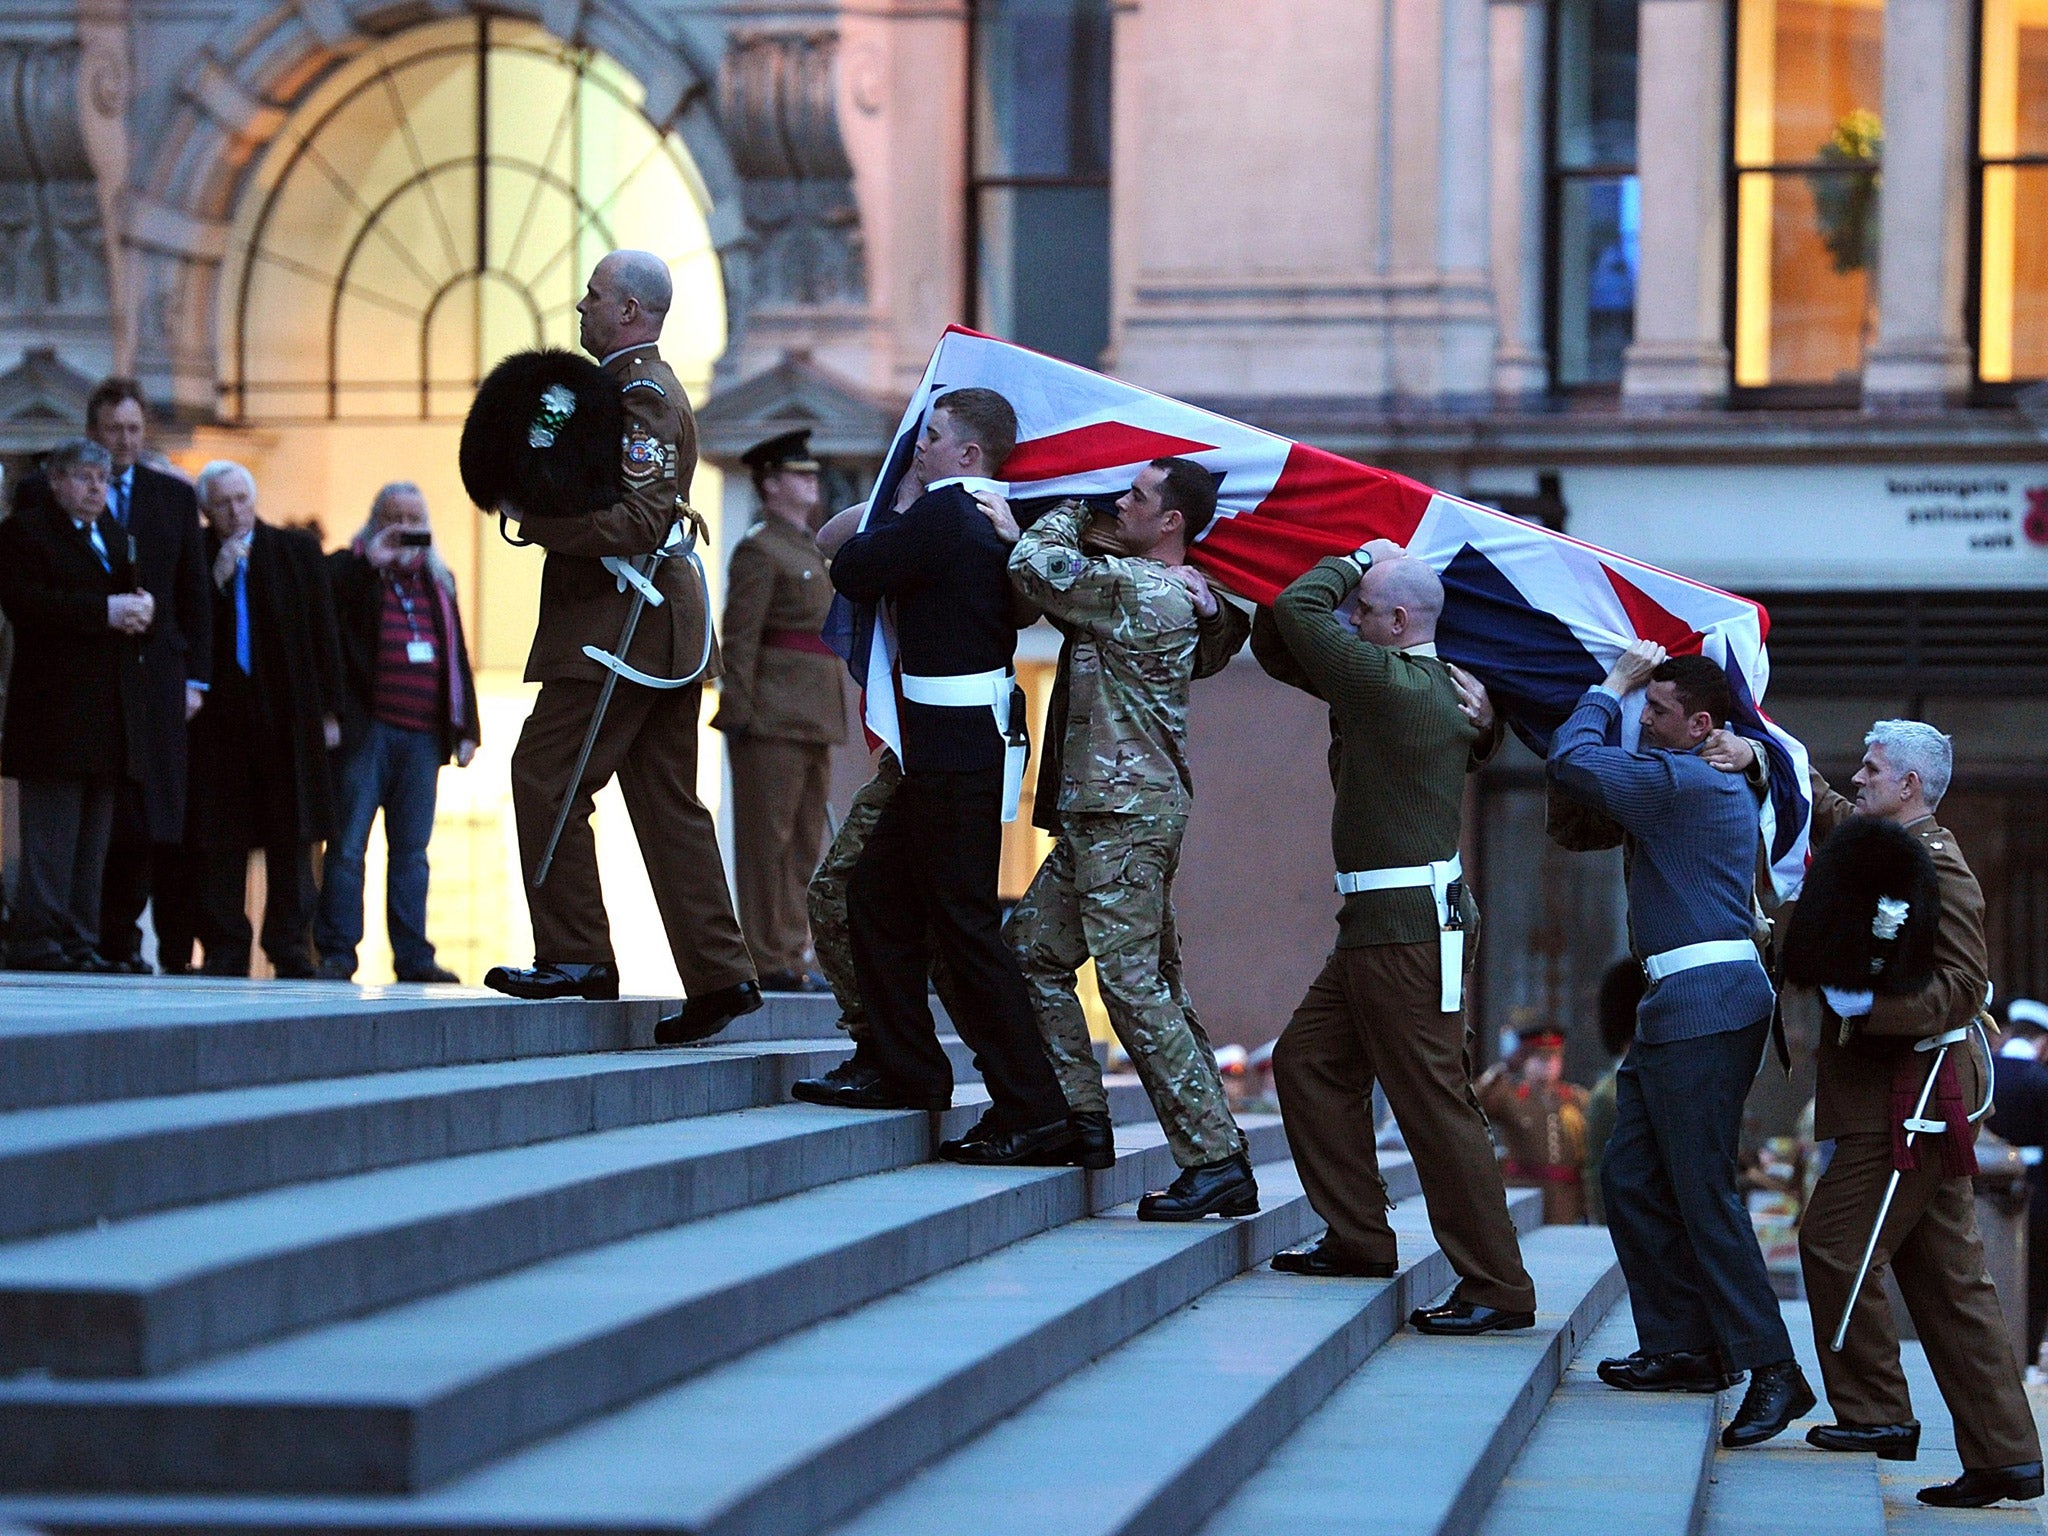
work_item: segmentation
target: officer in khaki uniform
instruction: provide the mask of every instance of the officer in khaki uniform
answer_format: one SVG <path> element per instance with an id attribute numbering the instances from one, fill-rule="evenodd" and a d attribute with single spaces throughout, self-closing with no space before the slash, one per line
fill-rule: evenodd
<path id="1" fill-rule="evenodd" d="M 738 543 L 730 561 L 723 629 L 723 675 L 714 727 L 727 734 L 733 776 L 735 858 L 740 920 L 766 991 L 807 991 L 806 954 L 810 944 L 804 897 L 823 842 L 831 748 L 845 739 L 844 666 L 819 635 L 834 594 L 823 556 L 809 528 L 818 500 L 818 464 L 810 455 L 808 430 L 796 430 L 761 442 L 741 456 L 752 473 L 763 516 Z"/>
<path id="2" fill-rule="evenodd" d="M 1920 1501 L 1946 1507 L 1978 1507 L 2004 1498 L 2037 1499 L 2044 1490 L 2039 1439 L 1976 1225 L 1973 1181 L 1945 1173 L 1942 1140 L 1948 1134 L 1975 1137 L 1972 1125 L 1916 1140 L 1914 1169 L 1903 1173 L 1839 1354 L 1829 1348 L 1894 1167 L 1893 1128 L 1899 1121 L 1895 1083 L 1910 1076 L 1916 1092 L 1933 1057 L 1905 1051 L 1910 1042 L 1969 1025 L 1985 1004 L 1988 974 L 1983 894 L 1953 834 L 1934 818 L 1953 771 L 1949 739 L 1921 721 L 1881 721 L 1870 731 L 1852 802 L 1813 773 L 1813 839 L 1816 846 L 1852 816 L 1877 816 L 1904 827 L 1927 849 L 1939 878 L 1941 910 L 1932 977 L 1919 992 L 1897 997 L 1832 992 L 1822 1012 L 1814 1132 L 1835 1150 L 1807 1206 L 1800 1229 L 1801 1261 L 1829 1404 L 1839 1422 L 1812 1428 L 1807 1439 L 1824 1450 L 1872 1452 L 1887 1460 L 1915 1460 L 1920 1438 L 1882 1278 L 1888 1266 L 1909 1309 L 1952 1420 L 1963 1477 L 1919 1492 Z M 1951 1051 L 1963 1105 L 1981 1104 L 1988 1065 L 1967 1041 Z M 1722 732 L 1703 754 L 1717 766 L 1747 770 L 1756 786 L 1763 772 L 1749 743 Z"/>
<path id="3" fill-rule="evenodd" d="M 524 517 L 522 537 L 546 549 L 539 617 L 524 678 L 543 685 L 511 759 L 512 792 L 537 960 L 532 968 L 494 967 L 486 984 L 520 998 L 617 997 L 618 977 L 600 884 L 591 817 L 594 792 L 618 776 L 688 1002 L 656 1027 L 661 1044 L 704 1038 L 761 1004 L 753 963 L 731 907 L 713 819 L 696 794 L 698 717 L 704 678 L 717 675 L 718 659 L 706 625 L 707 596 L 696 573 L 679 557 L 659 562 L 653 581 L 665 601 L 644 611 L 624 662 L 645 677 L 693 679 L 681 688 L 654 688 L 622 678 L 614 692 L 545 882 L 531 884 L 596 705 L 607 669 L 583 653 L 586 644 L 608 652 L 616 645 L 634 595 L 625 578 L 602 562 L 645 556 L 663 546 L 685 505 L 697 458 L 695 425 L 682 387 L 656 347 L 673 288 L 665 264 L 645 252 L 613 251 L 597 264 L 580 303 L 582 344 L 620 384 L 627 428 L 622 445 L 624 496 L 616 505 L 583 517 Z"/>
<path id="4" fill-rule="evenodd" d="M 1564 1036 L 1554 1029 L 1525 1037 L 1515 1058 L 1492 1065 L 1474 1085 L 1477 1100 L 1506 1147 L 1503 1176 L 1508 1188 L 1540 1188 L 1543 1192 L 1545 1225 L 1582 1225 L 1588 1215 L 1583 1173 L 1586 1147 L 1586 1091 L 1561 1076 Z"/>

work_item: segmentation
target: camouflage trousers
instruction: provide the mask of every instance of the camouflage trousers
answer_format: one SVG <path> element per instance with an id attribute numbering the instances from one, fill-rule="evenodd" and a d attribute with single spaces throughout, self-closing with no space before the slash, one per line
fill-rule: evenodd
<path id="1" fill-rule="evenodd" d="M 857 983 L 852 954 L 848 893 L 850 877 L 903 775 L 895 753 L 884 747 L 879 754 L 875 775 L 854 795 L 845 818 L 808 886 L 807 904 L 812 943 L 819 969 L 824 973 L 841 1011 L 840 1025 L 858 1045 L 867 1033 L 868 1017 Z M 949 1016 L 956 1016 L 950 979 L 935 950 L 931 977 Z"/>
<path id="2" fill-rule="evenodd" d="M 1177 936 L 1173 928 L 1171 894 L 1185 822 L 1182 816 L 1066 815 L 1062 834 L 1007 923 L 1005 934 L 1019 958 L 1049 1054 L 1071 1110 L 1104 1113 L 1109 1102 L 1075 987 L 1077 969 L 1092 956 L 1105 1009 L 1159 1118 L 1176 1161 L 1182 1168 L 1217 1162 L 1243 1150 L 1245 1144 L 1230 1112 L 1212 1048 L 1181 985 Z"/>

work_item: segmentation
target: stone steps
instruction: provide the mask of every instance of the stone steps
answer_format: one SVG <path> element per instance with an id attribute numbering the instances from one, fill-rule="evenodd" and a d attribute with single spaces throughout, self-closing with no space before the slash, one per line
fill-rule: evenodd
<path id="1" fill-rule="evenodd" d="M 1205 1536 L 1261 1536 L 1284 1530 L 1461 1536 L 1475 1528 L 1579 1346 L 1623 1291 L 1620 1270 L 1604 1228 L 1547 1228 L 1526 1240 L 1525 1253 L 1539 1285 L 1536 1328 L 1466 1340 L 1436 1339 L 1405 1330 L 1392 1337 L 1324 1402 L 1200 1528 Z"/>
<path id="2" fill-rule="evenodd" d="M 972 1531 L 1000 1536 L 1057 1531 L 1067 1536 L 1189 1531 L 1230 1495 L 1343 1380 L 1401 1329 L 1409 1311 L 1441 1294 L 1456 1278 L 1431 1236 L 1421 1202 L 1410 1202 L 1391 1216 L 1401 1240 L 1402 1270 L 1393 1280 L 1302 1280 L 1261 1268 L 1228 1281 L 1079 1372 L 956 1453 L 938 1462 L 840 1527 L 835 1536 L 885 1536 L 904 1531 Z M 1540 1220 L 1540 1198 L 1517 1192 L 1514 1212 L 1531 1228 Z M 1540 1286 L 1550 1279 L 1541 1269 L 1543 1235 L 1537 1235 L 1530 1250 Z"/>

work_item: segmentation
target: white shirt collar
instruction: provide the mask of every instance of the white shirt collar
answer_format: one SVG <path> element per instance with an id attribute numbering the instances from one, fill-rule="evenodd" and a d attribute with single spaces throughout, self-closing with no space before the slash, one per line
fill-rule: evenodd
<path id="1" fill-rule="evenodd" d="M 984 477 L 970 476 L 953 476 L 928 484 L 925 489 L 927 493 L 957 485 L 971 493 L 984 490 L 1007 496 L 1008 483 Z"/>
<path id="2" fill-rule="evenodd" d="M 1402 654 L 1421 657 L 1438 658 L 1437 644 L 1433 641 L 1420 642 L 1400 648 Z"/>

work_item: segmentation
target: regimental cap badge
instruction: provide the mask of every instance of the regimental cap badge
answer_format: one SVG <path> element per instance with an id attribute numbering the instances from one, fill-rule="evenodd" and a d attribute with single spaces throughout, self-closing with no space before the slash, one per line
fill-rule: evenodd
<path id="1" fill-rule="evenodd" d="M 575 414 L 578 404 L 573 391 L 564 384 L 553 384 L 542 392 L 537 413 L 528 430 L 528 445 L 539 450 L 552 447 L 561 431 Z"/>

